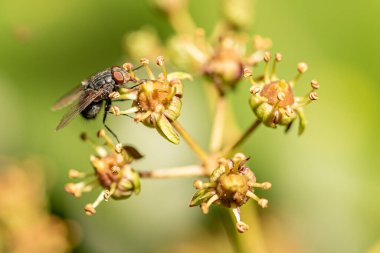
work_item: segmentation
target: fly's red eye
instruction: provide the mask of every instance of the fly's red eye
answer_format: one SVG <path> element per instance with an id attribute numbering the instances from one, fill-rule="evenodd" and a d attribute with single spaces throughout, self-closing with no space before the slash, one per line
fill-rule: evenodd
<path id="1" fill-rule="evenodd" d="M 112 73 L 113 77 L 113 78 L 117 83 L 118 84 L 123 84 L 124 82 L 124 77 L 123 73 L 119 71 L 116 71 Z"/>

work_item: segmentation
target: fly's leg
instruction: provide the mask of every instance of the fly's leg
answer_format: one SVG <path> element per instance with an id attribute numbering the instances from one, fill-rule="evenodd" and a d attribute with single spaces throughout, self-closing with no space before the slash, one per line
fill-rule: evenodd
<path id="1" fill-rule="evenodd" d="M 112 102 L 109 98 L 107 101 L 106 99 L 105 112 L 104 110 L 103 120 L 103 124 L 106 129 L 114 136 L 118 143 L 120 143 L 119 139 L 115 133 L 107 126 L 106 121 L 108 113 L 111 107 Z"/>

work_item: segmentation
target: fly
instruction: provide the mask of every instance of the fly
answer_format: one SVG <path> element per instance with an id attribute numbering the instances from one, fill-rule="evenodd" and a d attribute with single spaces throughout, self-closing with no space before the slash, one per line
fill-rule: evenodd
<path id="1" fill-rule="evenodd" d="M 128 72 L 123 68 L 116 66 L 108 68 L 93 75 L 82 82 L 82 84 L 76 87 L 65 95 L 54 104 L 52 108 L 53 110 L 57 110 L 67 106 L 73 104 L 65 114 L 56 128 L 57 131 L 63 128 L 73 120 L 77 116 L 80 114 L 87 119 L 93 119 L 98 115 L 104 100 L 105 102 L 105 108 L 103 118 L 103 124 L 105 127 L 116 139 L 119 142 L 117 135 L 106 125 L 106 118 L 111 106 L 112 101 L 110 97 L 109 97 L 111 93 L 117 91 L 118 88 L 133 80 Z"/>

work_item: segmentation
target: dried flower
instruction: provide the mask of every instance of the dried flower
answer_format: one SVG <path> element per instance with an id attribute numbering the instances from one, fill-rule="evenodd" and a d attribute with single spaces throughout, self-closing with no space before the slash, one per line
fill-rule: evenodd
<path id="1" fill-rule="evenodd" d="M 244 223 L 240 221 L 239 211 L 239 207 L 246 203 L 251 198 L 257 201 L 262 208 L 266 208 L 268 204 L 267 199 L 261 199 L 256 195 L 254 193 L 254 188 L 261 188 L 265 190 L 270 188 L 271 186 L 270 182 L 258 183 L 257 184 L 255 175 L 245 164 L 249 159 L 245 155 L 238 153 L 231 159 L 227 159 L 223 158 L 219 160 L 219 166 L 214 170 L 209 179 L 209 182 L 205 183 L 199 180 L 195 181 L 194 186 L 198 190 L 194 195 L 190 203 L 190 207 L 196 206 L 200 205 L 204 214 L 208 213 L 209 208 L 212 204 L 216 204 L 233 209 L 237 219 L 236 225 L 239 232 L 244 232 L 249 228 Z"/>
<path id="2" fill-rule="evenodd" d="M 319 83 L 315 80 L 311 81 L 312 90 L 305 96 L 301 97 L 294 97 L 293 92 L 293 87 L 303 73 L 307 71 L 307 63 L 299 63 L 297 68 L 298 74 L 289 82 L 282 79 L 278 79 L 276 75 L 276 68 L 277 62 L 281 61 L 282 55 L 278 53 L 276 54 L 271 73 L 269 70 L 269 62 L 272 58 L 268 51 L 264 56 L 265 65 L 263 81 L 256 83 L 252 76 L 252 72 L 248 69 L 244 69 L 245 77 L 249 78 L 252 85 L 250 92 L 252 95 L 250 99 L 250 104 L 252 109 L 258 118 L 266 125 L 274 128 L 278 125 L 282 125 L 286 126 L 286 131 L 288 131 L 296 118 L 299 117 L 300 121 L 299 126 L 299 134 L 302 134 L 305 128 L 306 122 L 303 110 L 304 107 L 312 101 L 318 99 L 316 91 L 319 87 Z"/>
<path id="3" fill-rule="evenodd" d="M 156 80 L 155 76 L 149 66 L 149 60 L 145 58 L 141 59 L 141 62 L 147 71 L 149 78 L 147 79 L 139 79 L 132 70 L 129 70 L 138 83 L 138 86 L 133 93 L 130 93 L 128 98 L 133 100 L 132 107 L 122 112 L 118 107 L 113 106 L 111 112 L 117 115 L 128 115 L 134 112 L 134 118 L 136 122 L 141 122 L 146 126 L 155 128 L 161 135 L 174 144 L 179 144 L 179 135 L 175 132 L 171 123 L 175 121 L 180 115 L 182 105 L 183 85 L 181 81 L 183 79 L 192 79 L 189 74 L 178 72 L 167 73 L 165 66 L 163 56 L 158 56 L 156 62 L 156 64 L 161 67 L 162 72 Z"/>
<path id="4" fill-rule="evenodd" d="M 98 132 L 98 137 L 105 140 L 105 145 L 98 145 L 84 134 L 80 135 L 82 139 L 92 145 L 96 151 L 97 155 L 90 155 L 90 163 L 94 169 L 94 173 L 85 173 L 74 170 L 70 170 L 69 174 L 70 178 L 81 179 L 87 179 L 92 177 L 92 179 L 76 183 L 68 183 L 65 188 L 66 191 L 76 197 L 80 197 L 82 193 L 92 191 L 96 186 L 100 186 L 103 189 L 96 201 L 85 206 L 86 214 L 91 215 L 95 213 L 95 209 L 103 200 L 107 201 L 111 197 L 114 199 L 122 199 L 129 198 L 133 193 L 138 194 L 140 191 L 140 181 L 139 174 L 129 165 L 133 160 L 142 158 L 142 155 L 134 148 L 130 146 L 126 146 L 114 145 L 109 137 L 103 129 Z"/>
<path id="5" fill-rule="evenodd" d="M 184 36 L 178 36 L 171 39 L 169 46 L 173 61 L 182 68 L 192 68 L 197 72 L 209 78 L 214 84 L 220 93 L 224 93 L 231 88 L 235 87 L 242 77 L 244 66 L 252 66 L 263 60 L 264 50 L 267 50 L 271 45 L 271 43 L 261 43 L 260 48 L 256 48 L 258 37 L 254 37 L 253 52 L 247 54 L 248 44 L 248 35 L 244 33 L 229 32 L 221 35 L 216 43 L 210 43 L 205 37 L 203 29 L 198 29 L 194 37 Z M 261 36 L 260 39 L 264 40 Z"/>

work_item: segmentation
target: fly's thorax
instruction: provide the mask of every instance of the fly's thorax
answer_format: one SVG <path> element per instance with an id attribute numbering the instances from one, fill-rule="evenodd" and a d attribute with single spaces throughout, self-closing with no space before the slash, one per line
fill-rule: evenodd
<path id="1" fill-rule="evenodd" d="M 101 71 L 92 76 L 88 79 L 88 84 L 87 88 L 98 90 L 107 84 L 115 85 L 116 82 L 114 81 L 112 77 L 112 73 L 110 68 L 107 69 L 102 71 Z"/>

